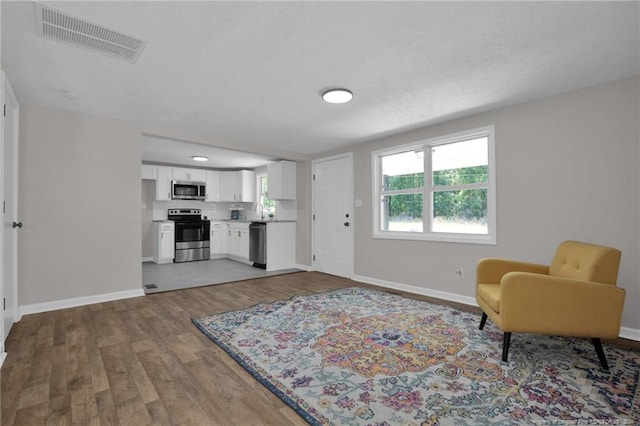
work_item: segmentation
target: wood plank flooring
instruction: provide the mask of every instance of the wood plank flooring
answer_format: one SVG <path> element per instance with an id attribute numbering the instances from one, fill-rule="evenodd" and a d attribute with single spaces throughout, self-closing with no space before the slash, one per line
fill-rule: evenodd
<path id="1" fill-rule="evenodd" d="M 7 356 L 1 371 L 1 419 L 3 425 L 77 425 L 249 425 L 253 424 L 294 425 L 306 424 L 303 419 L 259 383 L 191 323 L 190 318 L 248 307 L 258 303 L 291 298 L 295 294 L 310 294 L 354 285 L 353 281 L 316 273 L 298 273 L 150 295 L 142 297 L 25 316 L 13 328 L 6 342 Z"/>
<path id="2" fill-rule="evenodd" d="M 374 287 L 325 274 L 304 272 L 219 285 L 149 295 L 142 297 L 25 316 L 12 330 L 6 342 L 8 356 L 1 370 L 1 424 L 8 425 L 291 425 L 305 425 L 304 420 L 252 377 L 190 322 L 190 318 L 249 307 L 255 304 L 352 286 Z"/>

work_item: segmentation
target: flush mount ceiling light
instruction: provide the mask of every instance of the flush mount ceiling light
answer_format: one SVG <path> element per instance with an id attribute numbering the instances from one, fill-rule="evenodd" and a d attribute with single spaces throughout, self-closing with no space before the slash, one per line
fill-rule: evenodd
<path id="1" fill-rule="evenodd" d="M 192 156 L 191 158 L 195 161 L 204 162 L 209 160 L 208 157 L 204 156 Z"/>
<path id="2" fill-rule="evenodd" d="M 322 94 L 322 98 L 325 102 L 337 104 L 345 103 L 350 101 L 353 97 L 353 93 L 347 89 L 341 88 L 337 88 L 335 89 L 331 89 L 326 91 Z"/>

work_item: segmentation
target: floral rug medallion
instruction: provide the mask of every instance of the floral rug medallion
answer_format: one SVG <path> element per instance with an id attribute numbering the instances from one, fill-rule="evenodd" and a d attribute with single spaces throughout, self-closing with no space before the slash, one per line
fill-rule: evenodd
<path id="1" fill-rule="evenodd" d="M 386 315 L 375 315 L 351 319 L 329 328 L 310 347 L 322 355 L 323 366 L 332 365 L 350 370 L 366 378 L 381 374 L 390 376 L 408 372 L 420 372 L 435 364 L 442 363 L 466 346 L 462 340 L 465 334 L 444 322 L 438 316 L 419 315 L 408 313 L 393 313 Z M 368 355 L 363 358 L 363 352 Z"/>
<path id="2" fill-rule="evenodd" d="M 601 371 L 597 356 L 589 340 L 523 334 L 513 335 L 509 363 L 501 362 L 502 334 L 491 322 L 478 331 L 479 315 L 383 292 L 359 288 L 348 288 L 320 294 L 299 297 L 193 320 L 194 324 L 264 385 L 300 414 L 309 424 L 362 425 L 406 425 L 499 423 L 508 424 L 552 422 L 556 424 L 640 424 L 640 353 L 608 345 L 604 345 L 611 371 Z"/>

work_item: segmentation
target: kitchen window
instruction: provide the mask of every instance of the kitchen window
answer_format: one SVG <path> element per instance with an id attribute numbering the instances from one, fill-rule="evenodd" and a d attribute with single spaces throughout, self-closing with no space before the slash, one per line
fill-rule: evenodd
<path id="1" fill-rule="evenodd" d="M 275 201 L 268 198 L 268 182 L 267 173 L 256 174 L 257 184 L 256 186 L 257 190 L 257 196 L 258 204 L 263 206 L 263 213 L 264 217 L 271 215 L 275 215 Z"/>
<path id="2" fill-rule="evenodd" d="M 413 144 L 372 152 L 374 200 L 374 238 L 408 239 L 491 244 L 496 244 L 494 133 L 493 125 L 483 128 L 418 142 Z"/>

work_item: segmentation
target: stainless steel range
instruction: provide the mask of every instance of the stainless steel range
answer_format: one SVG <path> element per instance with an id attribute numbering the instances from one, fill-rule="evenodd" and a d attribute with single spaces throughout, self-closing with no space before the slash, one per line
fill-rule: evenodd
<path id="1" fill-rule="evenodd" d="M 201 209 L 168 209 L 168 219 L 175 221 L 175 255 L 174 262 L 177 263 L 202 260 L 209 260 L 210 256 L 210 220 L 202 220 Z"/>

